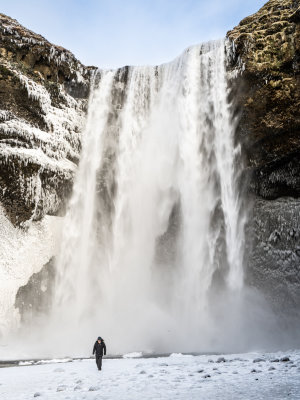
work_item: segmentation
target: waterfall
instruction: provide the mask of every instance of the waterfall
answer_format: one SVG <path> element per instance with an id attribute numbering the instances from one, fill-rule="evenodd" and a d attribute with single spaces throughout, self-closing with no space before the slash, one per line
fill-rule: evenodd
<path id="1" fill-rule="evenodd" d="M 244 227 L 245 221 L 237 183 L 241 167 L 239 146 L 234 143 L 235 124 L 228 98 L 228 89 L 226 73 L 226 51 L 228 47 L 225 41 L 216 41 L 188 48 L 182 55 L 170 63 L 155 67 L 127 67 L 114 71 L 99 71 L 91 93 L 86 127 L 83 137 L 82 153 L 73 193 L 65 219 L 61 248 L 56 267 L 57 273 L 51 320 L 56 335 L 61 335 L 63 344 L 68 343 L 78 349 L 86 349 L 97 335 L 101 335 L 110 342 L 110 351 L 118 353 L 137 350 L 162 352 L 167 351 L 196 351 L 223 348 L 225 335 L 232 337 L 233 325 L 238 323 L 238 304 L 243 288 Z"/>

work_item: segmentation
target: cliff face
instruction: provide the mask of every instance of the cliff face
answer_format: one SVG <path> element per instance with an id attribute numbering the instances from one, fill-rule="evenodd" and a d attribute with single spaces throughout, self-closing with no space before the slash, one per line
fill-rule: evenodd
<path id="1" fill-rule="evenodd" d="M 271 298 L 274 305 L 280 307 L 285 306 L 297 308 L 300 304 L 300 131 L 300 0 L 270 0 L 257 13 L 242 20 L 238 26 L 228 33 L 228 37 L 234 41 L 236 52 L 233 66 L 240 65 L 244 71 L 238 79 L 237 86 L 242 89 L 237 91 L 237 102 L 240 107 L 241 117 L 237 134 L 243 146 L 250 185 L 249 190 L 254 196 L 253 221 L 251 228 L 253 234 L 252 251 L 249 257 L 248 276 L 249 281 L 259 287 Z"/>
<path id="2" fill-rule="evenodd" d="M 90 78 L 93 68 L 86 68 L 67 50 L 51 44 L 41 36 L 26 29 L 16 21 L 0 13 L 0 178 L 0 200 L 7 215 L 14 225 L 19 225 L 29 220 L 39 220 L 46 214 L 55 215 L 59 213 L 70 193 L 74 170 L 79 159 L 80 143 L 80 133 L 84 123 L 85 109 L 89 88 Z"/>
<path id="3" fill-rule="evenodd" d="M 1 294 L 0 315 L 0 336 L 12 327 L 11 324 L 18 324 L 19 314 L 15 308 L 15 300 L 18 289 L 29 281 L 29 291 L 31 287 L 29 278 L 43 268 L 57 251 L 61 220 L 58 216 L 62 213 L 71 191 L 75 169 L 78 162 L 81 145 L 81 134 L 84 124 L 91 77 L 95 68 L 85 67 L 67 50 L 51 44 L 47 40 L 23 27 L 16 21 L 0 13 L 0 238 L 0 290 Z M 16 305 L 21 309 L 27 291 L 20 291 L 20 300 Z M 41 274 L 40 284 L 34 289 L 44 294 L 43 274 Z M 27 300 L 27 309 L 35 306 Z M 33 282 L 37 283 L 38 274 Z"/>

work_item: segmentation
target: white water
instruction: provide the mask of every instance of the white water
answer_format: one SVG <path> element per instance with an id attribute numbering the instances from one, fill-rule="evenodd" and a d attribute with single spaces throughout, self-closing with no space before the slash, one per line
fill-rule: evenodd
<path id="1" fill-rule="evenodd" d="M 234 146 L 234 124 L 229 103 L 226 75 L 225 43 L 221 41 L 191 47 L 173 62 L 157 67 L 133 67 L 126 69 L 102 72 L 99 86 L 95 85 L 91 96 L 80 164 L 72 198 L 66 218 L 60 256 L 57 263 L 57 281 L 51 323 L 59 342 L 64 350 L 88 351 L 87 342 L 99 334 L 109 339 L 111 352 L 142 351 L 183 351 L 216 350 L 225 346 L 238 347 L 243 298 L 244 217 L 237 186 L 238 173 L 240 169 L 239 148 Z"/>

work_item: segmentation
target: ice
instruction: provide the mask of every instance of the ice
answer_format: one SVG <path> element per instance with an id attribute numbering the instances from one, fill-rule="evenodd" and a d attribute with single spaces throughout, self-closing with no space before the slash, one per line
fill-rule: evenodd
<path id="1" fill-rule="evenodd" d="M 33 361 L 20 361 L 19 364 L 19 366 L 24 366 L 31 365 L 35 362 Z"/>
<path id="2" fill-rule="evenodd" d="M 173 358 L 177 358 L 186 357 L 184 358 L 188 357 L 192 357 L 192 356 L 188 354 L 177 353 L 172 353 L 169 357 Z"/>
<path id="3" fill-rule="evenodd" d="M 219 364 L 217 371 L 215 365 L 209 362 L 209 357 L 205 355 L 183 357 L 179 356 L 150 358 L 143 359 L 143 368 L 137 368 L 142 360 L 133 358 L 103 359 L 103 369 L 100 373 L 96 367 L 95 361 L 90 359 L 73 361 L 64 365 L 64 374 L 56 374 L 51 364 L 2 368 L 0 374 L 1 378 L 0 395 L 1 400 L 27 400 L 34 397 L 40 397 L 49 400 L 57 400 L 69 398 L 71 400 L 93 399 L 119 400 L 152 400 L 156 399 L 167 400 L 171 399 L 190 400 L 230 400 L 234 399 L 253 400 L 269 400 L 300 399 L 300 373 L 299 368 L 286 368 L 288 362 L 279 362 L 276 369 L 270 369 L 272 360 L 276 357 L 282 358 L 286 355 L 280 352 L 264 354 L 251 353 L 239 355 L 215 355 L 215 359 L 221 356 L 232 361 Z M 264 357 L 265 361 L 259 369 L 252 373 L 253 360 L 259 356 Z M 300 350 L 294 350 L 289 353 L 296 365 L 300 366 Z M 75 372 L 81 379 L 74 377 Z"/>
<path id="4" fill-rule="evenodd" d="M 123 354 L 123 358 L 137 358 L 142 357 L 143 353 L 142 355 L 142 352 L 131 352 L 133 353 L 128 353 L 124 355 Z"/>
<path id="5" fill-rule="evenodd" d="M 66 363 L 74 361 L 70 358 L 65 358 L 63 359 L 56 359 L 42 360 L 37 363 L 41 364 L 45 364 L 62 363 Z"/>

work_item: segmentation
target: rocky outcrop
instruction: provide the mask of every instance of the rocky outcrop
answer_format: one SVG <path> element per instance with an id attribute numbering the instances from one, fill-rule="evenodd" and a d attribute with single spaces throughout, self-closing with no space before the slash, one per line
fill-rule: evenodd
<path id="1" fill-rule="evenodd" d="M 26 285 L 20 287 L 16 295 L 15 307 L 19 310 L 22 322 L 32 321 L 33 317 L 46 312 L 50 310 L 53 290 L 53 286 L 55 274 L 54 263 L 53 257 L 39 272 L 33 274 Z"/>
<path id="2" fill-rule="evenodd" d="M 16 225 L 21 225 L 28 221 L 41 219 L 45 214 L 56 215 L 61 211 L 71 190 L 74 171 L 79 158 L 81 132 L 84 124 L 85 113 L 91 75 L 95 68 L 91 67 L 86 68 L 66 49 L 53 45 L 41 36 L 28 30 L 7 16 L 0 13 L 0 200 L 10 220 Z"/>
<path id="3" fill-rule="evenodd" d="M 239 83 L 244 88 L 239 94 L 239 103 L 243 105 L 239 127 L 239 135 L 242 140 L 248 164 L 252 174 L 251 189 L 258 195 L 267 199 L 271 199 L 283 196 L 299 197 L 300 193 L 300 82 L 300 2 L 293 0 L 271 0 L 255 14 L 242 20 L 238 26 L 228 33 L 228 37 L 234 41 L 236 49 L 236 63 L 243 63 L 244 70 Z"/>
<path id="4" fill-rule="evenodd" d="M 266 295 L 276 308 L 277 310 L 288 311 L 298 310 L 300 302 L 300 202 L 296 199 L 286 197 L 282 197 L 272 201 L 266 201 L 262 199 L 256 199 L 254 210 L 253 243 L 253 250 L 251 258 L 251 273 L 248 278 L 251 284 L 255 285 Z"/>
<path id="5" fill-rule="evenodd" d="M 300 304 L 300 283 L 299 279 L 300 269 L 300 232 L 299 228 L 300 194 L 300 10 L 300 0 L 270 0 L 255 14 L 244 19 L 238 26 L 228 33 L 228 37 L 234 42 L 235 52 L 233 67 L 237 66 L 244 71 L 237 80 L 237 103 L 240 108 L 240 120 L 237 131 L 238 138 L 243 146 L 250 193 L 254 195 L 253 222 L 252 229 L 254 240 L 249 258 L 248 279 L 251 283 L 263 289 L 267 296 L 271 298 L 274 306 L 280 310 L 284 306 L 296 309 Z"/>
<path id="6" fill-rule="evenodd" d="M 30 309 L 39 310 L 46 307 L 53 271 L 49 261 L 57 252 L 62 220 L 56 215 L 62 215 L 72 188 L 74 173 L 78 162 L 81 145 L 81 133 L 84 126 L 90 83 L 95 68 L 83 66 L 68 50 L 50 43 L 43 37 L 32 32 L 22 26 L 16 21 L 0 13 L 0 238 L 0 290 L 1 294 L 0 315 L 0 337 L 18 326 L 20 318 L 19 310 L 23 317 L 30 314 Z M 34 293 L 29 302 L 28 292 Z"/>

